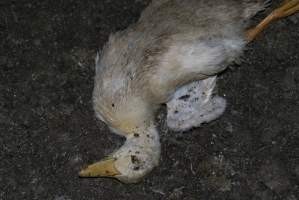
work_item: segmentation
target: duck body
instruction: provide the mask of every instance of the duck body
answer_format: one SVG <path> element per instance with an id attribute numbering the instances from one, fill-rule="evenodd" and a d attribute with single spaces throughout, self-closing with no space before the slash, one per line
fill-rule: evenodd
<path id="1" fill-rule="evenodd" d="M 154 0 L 151 4 L 145 9 L 137 23 L 132 25 L 125 30 L 111 35 L 101 54 L 96 60 L 96 71 L 93 98 L 94 109 L 97 117 L 106 123 L 114 132 L 127 137 L 127 141 L 122 148 L 110 156 L 114 159 L 113 168 L 115 172 L 113 176 L 124 182 L 135 182 L 139 180 L 159 163 L 160 147 L 159 138 L 154 123 L 155 114 L 158 108 L 164 103 L 173 104 L 174 99 L 179 98 L 176 94 L 186 91 L 186 87 L 194 87 L 190 84 L 213 77 L 223 70 L 240 56 L 246 44 L 245 33 L 249 19 L 265 7 L 264 0 L 213 0 L 209 1 L 203 0 Z M 199 84 L 201 89 L 208 85 L 209 94 L 206 99 L 211 98 L 211 91 L 214 87 L 214 78 L 206 84 Z M 225 106 L 218 108 L 218 115 L 222 113 Z M 222 100 L 218 99 L 214 102 L 225 104 Z M 183 130 L 187 130 L 191 126 L 184 126 Z M 171 121 L 180 119 L 172 118 Z M 104 174 L 94 174 L 102 176 Z M 85 174 L 89 173 L 87 169 Z M 101 162 L 98 166 L 102 166 Z"/>
<path id="2" fill-rule="evenodd" d="M 137 117 L 142 120 L 147 120 L 161 104 L 169 101 L 176 90 L 185 84 L 212 76 L 222 71 L 241 54 L 245 45 L 244 34 L 248 20 L 264 6 L 263 1 L 215 0 L 211 1 L 199 0 L 156 0 L 144 11 L 138 22 L 127 29 L 110 36 L 109 41 L 104 48 L 100 59 L 97 59 L 96 66 L 95 86 L 93 96 L 95 111 L 104 118 L 107 114 L 106 122 L 127 121 L 122 118 Z M 138 113 L 131 113 L 129 109 L 137 110 Z M 139 105 L 145 109 L 137 109 Z M 124 112 L 126 116 L 119 116 Z M 124 111 L 120 111 L 123 107 Z M 123 124 L 119 122 L 115 124 Z"/>

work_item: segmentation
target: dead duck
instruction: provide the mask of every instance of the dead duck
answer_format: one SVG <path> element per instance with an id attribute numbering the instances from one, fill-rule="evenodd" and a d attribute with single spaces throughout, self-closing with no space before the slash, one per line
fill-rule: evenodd
<path id="1" fill-rule="evenodd" d="M 203 122 L 208 122 L 215 119 L 222 114 L 225 108 L 225 99 L 212 94 L 216 83 L 216 76 L 240 56 L 246 44 L 251 41 L 274 20 L 290 15 L 299 10 L 299 0 L 285 0 L 283 4 L 254 28 L 247 30 L 249 20 L 258 12 L 264 9 L 268 1 L 260 0 L 214 0 L 210 1 L 202 0 L 153 0 L 151 4 L 144 10 L 138 22 L 125 30 L 111 35 L 100 56 L 96 57 L 96 71 L 93 95 L 93 103 L 96 116 L 108 125 L 113 132 L 126 137 L 126 141 L 124 145 L 106 158 L 89 166 L 80 172 L 81 177 L 112 177 L 126 183 L 134 183 L 139 181 L 159 163 L 160 153 L 160 146 L 159 135 L 154 120 L 157 109 L 163 104 L 167 104 L 168 111 L 167 120 L 168 126 L 175 130 L 187 130 L 192 127 L 198 127 Z"/>

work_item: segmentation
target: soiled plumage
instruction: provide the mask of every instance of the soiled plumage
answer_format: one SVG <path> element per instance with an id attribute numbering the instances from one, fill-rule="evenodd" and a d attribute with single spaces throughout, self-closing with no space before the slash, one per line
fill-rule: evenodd
<path id="1" fill-rule="evenodd" d="M 155 0 L 144 10 L 138 22 L 124 30 L 111 35 L 101 54 L 96 60 L 96 72 L 93 96 L 94 109 L 97 117 L 106 123 L 114 132 L 127 137 L 126 143 L 120 149 L 109 156 L 107 161 L 101 161 L 80 172 L 82 176 L 112 176 L 124 182 L 136 182 L 158 165 L 160 153 L 159 135 L 154 124 L 155 112 L 164 103 L 168 103 L 169 113 L 173 104 L 179 96 L 173 94 L 186 90 L 190 83 L 213 77 L 223 70 L 231 63 L 239 57 L 246 44 L 245 32 L 250 18 L 265 7 L 265 1 L 261 0 Z M 211 93 L 215 85 L 210 83 L 208 88 L 202 87 L 205 82 L 198 82 L 199 90 L 210 91 L 209 95 L 198 98 L 201 103 L 199 107 L 193 109 L 202 109 L 208 101 L 216 103 L 218 107 L 218 113 L 208 119 L 213 120 L 222 113 L 225 107 L 225 101 L 212 99 Z M 173 118 L 173 129 L 180 130 L 185 130 L 193 126 L 199 126 L 201 122 L 210 120 L 205 120 L 185 126 L 176 125 L 180 118 Z M 193 121 L 184 113 L 181 118 Z"/>
<path id="2" fill-rule="evenodd" d="M 121 110 L 128 110 L 131 106 L 134 111 L 138 103 L 149 107 L 153 111 L 156 104 L 166 103 L 177 88 L 192 81 L 206 78 L 221 71 L 240 54 L 245 44 L 244 33 L 248 19 L 264 7 L 263 1 L 216 0 L 212 1 L 196 0 L 181 1 L 177 0 L 160 1 L 156 0 L 143 12 L 139 21 L 125 30 L 111 35 L 109 41 L 104 48 L 100 60 L 97 61 L 96 70 L 94 96 L 94 107 L 96 112 L 103 116 L 107 116 L 105 120 L 108 123 L 122 121 L 117 123 L 122 125 L 123 117 L 127 118 L 129 113 Z M 142 119 L 148 119 L 148 109 L 144 112 L 134 113 Z M 126 113 L 122 118 L 121 113 Z"/>

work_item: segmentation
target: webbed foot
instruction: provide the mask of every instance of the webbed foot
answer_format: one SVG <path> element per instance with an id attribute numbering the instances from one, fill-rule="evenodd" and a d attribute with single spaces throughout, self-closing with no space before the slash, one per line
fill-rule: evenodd
<path id="1" fill-rule="evenodd" d="M 255 27 L 250 29 L 246 31 L 246 39 L 248 43 L 254 40 L 257 36 L 259 34 L 265 29 L 269 26 L 270 23 L 277 20 L 291 15 L 299 11 L 299 0 L 285 0 L 283 4 L 272 12 L 263 20 Z"/>

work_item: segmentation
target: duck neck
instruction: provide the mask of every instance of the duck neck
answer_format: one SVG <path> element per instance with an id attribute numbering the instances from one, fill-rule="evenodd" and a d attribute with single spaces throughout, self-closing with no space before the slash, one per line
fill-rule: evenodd
<path id="1" fill-rule="evenodd" d="M 153 124 L 150 124 L 149 126 L 143 129 L 144 128 L 139 128 L 137 129 L 132 133 L 127 136 L 127 143 L 129 143 L 135 146 L 139 146 L 141 148 L 145 148 L 143 149 L 148 150 L 152 149 L 153 151 L 157 151 L 155 150 L 160 149 L 160 140 L 158 132 L 156 128 Z"/>

